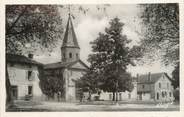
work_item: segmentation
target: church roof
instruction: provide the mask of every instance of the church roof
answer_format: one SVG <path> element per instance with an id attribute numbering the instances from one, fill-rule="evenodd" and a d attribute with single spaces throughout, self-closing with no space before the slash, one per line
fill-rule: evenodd
<path id="1" fill-rule="evenodd" d="M 160 73 L 150 73 L 150 80 L 149 78 L 149 74 L 141 75 L 138 77 L 138 83 L 144 83 L 142 84 L 147 83 L 154 83 L 158 81 L 162 76 L 163 75 L 165 75 L 170 81 L 171 79 L 167 74 L 167 73 L 162 72 Z"/>
<path id="2" fill-rule="evenodd" d="M 74 29 L 70 14 L 69 15 L 69 16 L 66 28 L 64 36 L 63 42 L 61 47 L 63 48 L 64 47 L 73 47 L 80 48 L 78 43 L 76 35 Z"/>
<path id="3" fill-rule="evenodd" d="M 62 68 L 66 68 L 71 66 L 78 62 L 79 62 L 87 68 L 89 67 L 85 64 L 85 63 L 80 60 L 75 60 L 77 61 L 67 62 L 60 62 L 48 64 L 44 65 L 44 69 L 51 69 Z"/>

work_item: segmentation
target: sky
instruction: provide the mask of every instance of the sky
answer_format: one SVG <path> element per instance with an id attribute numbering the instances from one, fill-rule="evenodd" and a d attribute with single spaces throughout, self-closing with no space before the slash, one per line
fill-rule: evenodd
<path id="1" fill-rule="evenodd" d="M 128 39 L 132 39 L 130 46 L 137 44 L 140 40 L 140 36 L 136 33 L 136 31 L 140 31 L 140 18 L 139 20 L 140 9 L 137 5 L 133 4 L 129 5 L 128 3 L 127 5 L 123 4 L 124 5 L 111 5 L 107 7 L 105 12 L 104 13 L 103 8 L 105 6 L 93 5 L 83 5 L 83 8 L 88 9 L 89 9 L 87 13 L 85 14 L 78 10 L 79 6 L 71 6 L 70 10 L 72 14 L 73 14 L 75 18 L 73 20 L 74 29 L 78 40 L 79 45 L 81 49 L 80 54 L 80 59 L 86 63 L 88 65 L 87 59 L 89 54 L 92 53 L 91 48 L 90 42 L 94 40 L 98 37 L 98 33 L 100 32 L 104 32 L 105 27 L 109 27 L 109 21 L 114 18 L 117 17 L 121 20 L 120 21 L 124 23 L 123 31 L 122 33 L 126 35 L 127 35 Z M 151 65 L 149 64 L 133 66 L 128 66 L 128 71 L 134 76 L 136 76 L 136 74 L 146 74 L 149 72 L 153 73 L 162 72 L 166 72 L 170 75 L 173 69 L 174 68 L 170 66 L 166 67 L 160 63 L 160 60 L 156 61 L 154 61 Z M 62 42 L 57 44 L 58 45 L 50 55 L 46 54 L 42 54 L 38 56 L 34 56 L 36 60 L 45 64 L 50 63 L 59 62 L 61 59 L 61 54 L 60 49 Z M 66 23 L 68 16 L 68 9 L 63 9 L 63 7 L 60 11 L 61 16 L 63 19 L 63 24 L 64 28 L 66 27 Z M 98 8 L 100 6 L 101 10 L 97 10 Z"/>

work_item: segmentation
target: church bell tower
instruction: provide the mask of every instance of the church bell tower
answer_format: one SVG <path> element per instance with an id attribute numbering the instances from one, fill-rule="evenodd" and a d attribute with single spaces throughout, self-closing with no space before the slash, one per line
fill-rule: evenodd
<path id="1" fill-rule="evenodd" d="M 80 49 L 77 39 L 74 29 L 72 22 L 71 16 L 69 12 L 69 15 L 67 23 L 65 32 L 63 42 L 61 48 L 61 61 L 64 62 L 72 62 L 80 59 Z"/>

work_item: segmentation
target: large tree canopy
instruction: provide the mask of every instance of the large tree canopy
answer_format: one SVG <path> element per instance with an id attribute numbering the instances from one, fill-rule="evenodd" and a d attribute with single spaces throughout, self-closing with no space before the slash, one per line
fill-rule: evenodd
<path id="1" fill-rule="evenodd" d="M 87 79 L 91 79 L 95 76 L 96 81 L 90 82 L 88 82 L 93 89 L 96 86 L 101 89 L 105 91 L 113 92 L 113 95 L 117 94 L 118 91 L 127 91 L 125 90 L 131 91 L 132 87 L 131 80 L 131 75 L 126 72 L 127 66 L 131 64 L 133 65 L 133 60 L 138 57 L 140 57 L 140 55 L 135 52 L 139 48 L 134 46 L 131 50 L 128 46 L 128 45 L 131 41 L 127 39 L 126 35 L 123 35 L 122 32 L 124 24 L 120 22 L 119 18 L 115 18 L 110 21 L 110 27 L 109 27 L 105 29 L 105 33 L 99 33 L 99 35 L 95 41 L 91 42 L 93 54 L 90 54 L 88 60 L 91 64 L 90 68 L 91 72 L 88 72 L 86 76 L 89 76 L 85 78 Z"/>
<path id="2" fill-rule="evenodd" d="M 26 44 L 31 44 L 31 46 L 35 45 L 32 51 L 34 51 L 37 49 L 41 49 L 51 47 L 53 47 L 62 34 L 62 30 L 61 23 L 62 25 L 62 20 L 58 11 L 59 6 L 51 5 L 7 5 L 6 8 L 6 52 L 9 53 L 14 53 L 18 54 L 22 53 L 23 50 L 26 49 Z"/>
<path id="3" fill-rule="evenodd" d="M 154 60 L 161 59 L 164 64 L 167 65 L 174 65 L 175 67 L 174 71 L 172 73 L 173 80 L 172 85 L 173 83 L 174 88 L 179 87 L 179 62 L 180 64 L 179 57 L 179 4 L 173 3 L 168 3 L 166 4 L 145 4 L 141 5 L 141 8 L 143 8 L 142 14 L 141 15 L 143 31 L 143 37 L 141 41 L 141 45 L 143 52 L 144 55 L 148 55 L 151 60 Z"/>
<path id="4" fill-rule="evenodd" d="M 143 46 L 145 55 L 147 54 L 153 60 L 160 58 L 165 65 L 172 64 L 176 65 L 179 61 L 179 6 L 180 5 L 172 3 L 167 4 L 146 4 L 140 5 L 143 10 L 142 11 L 141 15 L 143 31 L 143 37 L 141 41 L 141 46 L 142 48 Z"/>

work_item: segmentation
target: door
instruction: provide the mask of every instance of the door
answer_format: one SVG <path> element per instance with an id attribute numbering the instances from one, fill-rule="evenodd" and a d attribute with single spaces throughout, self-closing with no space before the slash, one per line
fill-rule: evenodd
<path id="1" fill-rule="evenodd" d="M 159 100 L 159 93 L 157 93 L 157 100 Z"/>
<path id="2" fill-rule="evenodd" d="M 12 97 L 15 101 L 18 97 L 18 87 L 16 86 L 11 86 L 12 92 Z"/>

